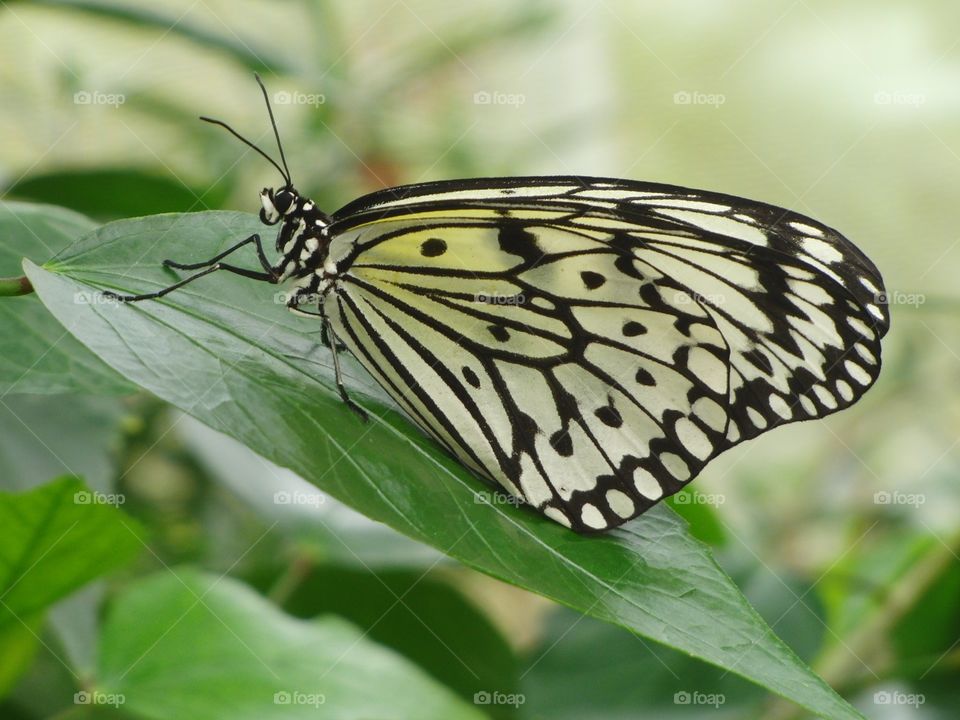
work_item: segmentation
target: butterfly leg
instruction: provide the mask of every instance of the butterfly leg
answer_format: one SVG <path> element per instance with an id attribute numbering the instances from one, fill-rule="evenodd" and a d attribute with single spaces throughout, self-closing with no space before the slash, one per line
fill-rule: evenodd
<path id="1" fill-rule="evenodd" d="M 102 296 L 122 302 L 135 302 L 160 298 L 177 289 L 211 273 L 222 270 L 260 281 L 276 282 L 276 277 L 272 273 L 260 272 L 227 264 L 217 262 L 202 270 L 158 291 L 132 295 L 120 294 L 109 291 L 103 291 Z"/>
<path id="2" fill-rule="evenodd" d="M 331 349 L 334 366 L 335 380 L 340 397 L 345 404 L 364 421 L 368 421 L 368 413 L 350 399 L 342 379 L 342 373 L 339 358 L 339 350 L 345 347 L 338 339 L 327 317 L 322 311 L 318 312 L 300 309 L 299 304 L 312 296 L 312 292 L 303 289 L 288 300 L 287 307 L 301 314 L 319 317 L 321 321 L 321 342 Z"/>
<path id="3" fill-rule="evenodd" d="M 340 396 L 344 403 L 352 410 L 364 421 L 368 421 L 368 413 L 350 399 L 342 379 L 342 374 L 339 359 L 339 353 L 337 347 L 340 344 L 332 327 L 324 315 L 323 320 L 324 330 L 328 339 L 332 342 L 330 345 L 334 363 L 335 379 Z"/>
<path id="4" fill-rule="evenodd" d="M 196 263 L 181 263 L 168 259 L 163 261 L 163 266 L 183 270 L 194 270 L 210 266 L 239 249 L 251 243 L 255 244 L 258 259 L 265 272 L 270 274 L 276 276 L 276 271 L 271 265 L 264 251 L 261 239 L 259 234 L 253 234 L 222 252 L 208 260 Z"/>

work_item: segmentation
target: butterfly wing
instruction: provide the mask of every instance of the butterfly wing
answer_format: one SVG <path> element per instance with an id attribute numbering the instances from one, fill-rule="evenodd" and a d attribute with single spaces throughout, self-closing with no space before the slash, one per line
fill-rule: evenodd
<path id="1" fill-rule="evenodd" d="M 851 404 L 874 380 L 879 370 L 879 343 L 888 323 L 879 274 L 867 258 L 839 234 L 810 219 L 774 207 L 737 198 L 667 186 L 573 177 L 495 179 L 418 185 L 384 191 L 357 200 L 334 215 L 330 256 L 342 273 L 324 308 L 341 339 L 411 417 L 465 464 L 553 518 L 578 530 L 600 530 L 625 522 L 690 481 L 712 457 L 736 443 L 785 422 L 822 416 Z"/>

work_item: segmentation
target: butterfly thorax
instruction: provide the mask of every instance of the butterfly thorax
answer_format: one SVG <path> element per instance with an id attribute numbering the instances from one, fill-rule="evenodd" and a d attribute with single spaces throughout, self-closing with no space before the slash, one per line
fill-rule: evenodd
<path id="1" fill-rule="evenodd" d="M 281 223 L 276 240 L 276 249 L 280 256 L 273 266 L 279 282 L 292 278 L 302 278 L 313 274 L 324 265 L 330 240 L 327 230 L 331 219 L 318 208 L 314 202 L 308 198 L 300 196 L 293 189 L 285 189 L 275 193 L 265 189 L 261 195 L 262 203 L 261 220 L 268 225 Z"/>
<path id="2" fill-rule="evenodd" d="M 274 193 L 266 188 L 261 194 L 262 205 L 261 220 L 267 225 L 280 224 L 276 240 L 276 249 L 280 256 L 273 267 L 278 283 L 294 279 L 294 290 L 286 303 L 294 311 L 301 306 L 315 304 L 329 287 L 338 270 L 327 261 L 330 238 L 328 231 L 331 220 L 310 198 L 302 197 L 291 188 Z"/>

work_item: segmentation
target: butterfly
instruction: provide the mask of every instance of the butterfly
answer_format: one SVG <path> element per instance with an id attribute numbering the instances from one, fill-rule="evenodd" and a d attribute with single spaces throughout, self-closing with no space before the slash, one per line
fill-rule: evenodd
<path id="1" fill-rule="evenodd" d="M 852 405 L 875 382 L 881 368 L 880 341 L 890 326 L 883 281 L 875 265 L 844 236 L 817 221 L 782 208 L 729 195 L 646 182 L 579 176 L 490 178 L 420 183 L 373 192 L 328 215 L 294 188 L 265 86 L 258 77 L 283 165 L 221 121 L 211 119 L 267 159 L 283 176 L 284 186 L 260 192 L 260 220 L 277 228 L 275 261 L 268 258 L 259 233 L 243 239 L 215 257 L 199 263 L 164 262 L 169 267 L 197 272 L 158 292 L 112 297 L 130 302 L 157 298 L 214 271 L 227 271 L 260 281 L 290 284 L 289 309 L 319 319 L 333 354 L 337 385 L 342 399 L 362 417 L 366 413 L 349 398 L 341 378 L 338 350 L 346 347 L 416 424 L 470 470 L 555 521 L 582 533 L 614 528 L 682 489 L 719 453 L 785 423 L 822 417 Z M 224 258 L 252 244 L 261 267 L 255 270 L 223 262 Z"/>

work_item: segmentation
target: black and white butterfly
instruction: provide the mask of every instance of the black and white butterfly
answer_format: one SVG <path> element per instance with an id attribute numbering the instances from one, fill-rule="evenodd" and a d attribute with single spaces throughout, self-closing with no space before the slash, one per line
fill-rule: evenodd
<path id="1" fill-rule="evenodd" d="M 261 191 L 261 221 L 278 227 L 275 262 L 268 258 L 257 234 L 203 263 L 166 265 L 198 272 L 159 292 L 119 298 L 128 302 L 158 297 L 217 269 L 264 281 L 292 284 L 289 309 L 320 318 L 334 352 L 342 342 L 414 421 L 466 466 L 555 521 L 579 531 L 606 530 L 639 515 L 692 480 L 713 457 L 736 444 L 785 423 L 822 417 L 851 405 L 873 384 L 880 370 L 880 341 L 890 324 L 882 279 L 875 265 L 844 236 L 815 220 L 771 205 L 717 193 L 625 180 L 576 176 L 499 178 L 425 183 L 377 191 L 327 215 L 295 190 L 277 137 L 282 166 L 224 124 L 218 123 L 270 160 L 285 179 L 282 188 Z M 263 269 L 252 270 L 221 262 L 226 256 L 251 243 Z M 350 403 L 335 362 L 342 397 Z"/>

